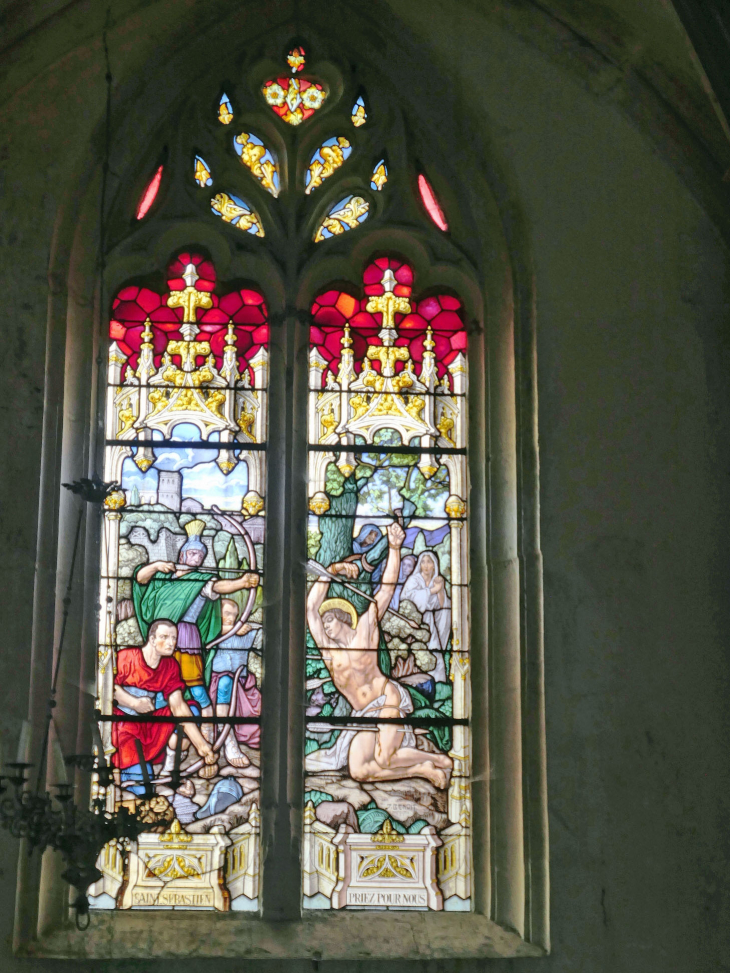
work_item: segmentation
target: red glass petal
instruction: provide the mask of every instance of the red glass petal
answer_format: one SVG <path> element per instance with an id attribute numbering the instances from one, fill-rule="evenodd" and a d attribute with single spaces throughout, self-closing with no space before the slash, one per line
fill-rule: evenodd
<path id="1" fill-rule="evenodd" d="M 231 316 L 242 307 L 242 299 L 241 294 L 237 291 L 221 296 L 219 303 L 219 308 L 225 313 Z"/>
<path id="2" fill-rule="evenodd" d="M 336 290 L 332 290 L 320 295 L 317 300 L 320 305 L 324 307 L 329 306 L 334 306 L 340 296 L 340 292 Z"/>
<path id="3" fill-rule="evenodd" d="M 430 184 L 423 174 L 419 174 L 418 179 L 418 184 L 421 197 L 425 207 L 429 215 L 435 224 L 444 232 L 448 230 L 448 225 L 440 205 Z"/>
<path id="4" fill-rule="evenodd" d="M 115 309 L 115 315 L 117 319 L 124 322 L 139 321 L 144 321 L 147 315 L 143 308 L 134 301 L 122 301 Z"/>
<path id="5" fill-rule="evenodd" d="M 434 297 L 428 297 L 418 303 L 418 312 L 429 321 L 435 317 L 441 310 L 438 298 Z"/>
<path id="6" fill-rule="evenodd" d="M 319 312 L 317 320 L 321 325 L 342 326 L 345 322 L 345 318 L 335 307 L 325 307 Z"/>
<path id="7" fill-rule="evenodd" d="M 138 221 L 144 218 L 152 205 L 158 193 L 162 177 L 164 166 L 160 165 L 144 191 L 139 203 L 136 216 Z"/>
<path id="8" fill-rule="evenodd" d="M 454 311 L 441 311 L 432 319 L 431 323 L 433 328 L 443 330 L 455 331 L 463 329 L 463 322 L 460 316 Z"/>
<path id="9" fill-rule="evenodd" d="M 118 294 L 114 306 L 116 306 L 118 302 L 135 300 L 140 289 L 134 286 L 130 286 L 122 289 Z"/>

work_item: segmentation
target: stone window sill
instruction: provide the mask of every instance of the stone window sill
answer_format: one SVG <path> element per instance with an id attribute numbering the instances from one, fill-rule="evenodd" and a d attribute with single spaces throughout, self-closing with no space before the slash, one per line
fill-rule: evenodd
<path id="1" fill-rule="evenodd" d="M 306 916 L 297 921 L 276 923 L 237 914 L 135 911 L 124 913 L 93 913 L 89 930 L 80 933 L 70 924 L 20 948 L 18 956 L 72 959 L 142 959 L 188 957 L 212 957 L 323 960 L 508 958 L 545 956 L 545 951 L 483 916 L 403 912 Z"/>

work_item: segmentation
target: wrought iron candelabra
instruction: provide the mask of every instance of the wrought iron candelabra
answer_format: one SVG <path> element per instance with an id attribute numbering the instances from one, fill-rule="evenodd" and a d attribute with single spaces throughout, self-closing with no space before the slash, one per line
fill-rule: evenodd
<path id="1" fill-rule="evenodd" d="M 17 762 L 6 764 L 7 773 L 0 775 L 0 825 L 16 837 L 25 840 L 30 854 L 51 849 L 60 853 L 67 867 L 61 877 L 78 891 L 73 905 L 78 929 L 87 929 L 89 922 L 89 902 L 85 890 L 102 876 L 95 862 L 103 847 L 113 839 L 126 848 L 143 832 L 155 826 L 169 826 L 174 818 L 173 809 L 165 799 L 155 798 L 150 790 L 146 801 L 135 803 L 133 809 L 123 804 L 110 812 L 103 797 L 92 799 L 86 807 L 79 807 L 74 801 L 74 786 L 63 780 L 53 785 L 53 795 L 40 785 L 46 778 L 48 749 L 60 666 L 71 599 L 71 591 L 85 504 L 79 510 L 60 633 L 48 704 L 45 730 L 35 789 L 29 788 L 30 780 L 26 775 L 33 765 L 22 760 L 22 752 Z M 92 724 L 97 754 L 74 754 L 62 760 L 66 767 L 94 773 L 99 787 L 106 788 L 113 784 L 113 770 L 106 761 L 96 725 Z M 97 475 L 64 486 L 87 503 L 99 505 L 119 486 L 115 483 L 104 483 Z M 63 768 L 57 776 L 66 777 Z"/>
<path id="2" fill-rule="evenodd" d="M 159 825 L 170 826 L 174 816 L 173 810 L 167 801 L 154 798 L 135 805 L 133 810 L 123 805 L 111 812 L 106 808 L 104 799 L 93 799 L 87 808 L 79 808 L 73 800 L 73 785 L 65 783 L 54 784 L 55 794 L 34 792 L 28 788 L 29 780 L 25 774 L 33 765 L 15 761 L 6 765 L 10 773 L 0 776 L 0 825 L 17 838 L 26 840 L 29 854 L 49 848 L 60 853 L 67 867 L 61 877 L 78 892 L 77 897 L 71 905 L 76 914 L 76 924 L 79 929 L 87 929 L 89 922 L 89 902 L 85 890 L 102 876 L 95 862 L 105 844 L 113 840 L 127 848 L 141 833 Z M 95 772 L 100 787 L 106 787 L 113 783 L 113 771 L 101 758 L 86 754 L 67 757 L 65 765 Z"/>

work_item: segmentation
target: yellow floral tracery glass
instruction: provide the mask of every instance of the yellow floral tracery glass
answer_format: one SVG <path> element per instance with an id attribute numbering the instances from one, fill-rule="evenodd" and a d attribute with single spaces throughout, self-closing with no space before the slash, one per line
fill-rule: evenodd
<path id="1" fill-rule="evenodd" d="M 242 133 L 234 138 L 234 147 L 242 165 L 246 166 L 268 192 L 277 197 L 280 189 L 278 164 L 272 153 L 257 136 L 249 133 Z"/>
<path id="2" fill-rule="evenodd" d="M 371 188 L 377 191 L 380 191 L 386 183 L 388 178 L 388 169 L 385 160 L 381 160 L 374 168 L 371 178 Z"/>
<path id="3" fill-rule="evenodd" d="M 232 107 L 227 95 L 223 94 L 220 100 L 218 111 L 218 119 L 222 124 L 227 125 L 233 120 L 233 114 Z"/>
<path id="4" fill-rule="evenodd" d="M 366 123 L 367 119 L 367 113 L 366 111 L 363 97 L 359 96 L 352 108 L 351 117 L 352 122 L 355 127 L 360 127 Z"/>
<path id="5" fill-rule="evenodd" d="M 369 210 L 369 203 L 360 196 L 349 196 L 333 206 L 316 231 L 314 241 L 319 242 L 332 236 L 341 234 L 356 227 L 367 218 Z"/>
<path id="6" fill-rule="evenodd" d="M 196 154 L 194 162 L 194 178 L 198 185 L 202 188 L 212 185 L 212 176 L 210 168 L 202 157 Z"/>
<path id="7" fill-rule="evenodd" d="M 305 193 L 309 194 L 320 185 L 341 166 L 351 153 L 352 149 L 349 141 L 341 136 L 331 138 L 325 141 L 312 156 L 307 171 Z"/>
<path id="8" fill-rule="evenodd" d="M 258 215 L 249 208 L 244 201 L 235 195 L 224 193 L 218 193 L 211 201 L 211 208 L 223 221 L 259 237 L 264 237 L 264 230 Z"/>

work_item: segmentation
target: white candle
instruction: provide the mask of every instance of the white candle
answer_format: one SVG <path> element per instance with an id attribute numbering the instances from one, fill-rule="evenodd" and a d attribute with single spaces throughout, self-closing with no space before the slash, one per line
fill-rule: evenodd
<path id="1" fill-rule="evenodd" d="M 51 765 L 52 775 L 50 784 L 68 784 L 67 772 L 64 760 L 63 752 L 57 734 L 53 733 L 51 748 Z"/>
<path id="2" fill-rule="evenodd" d="M 32 728 L 29 720 L 24 720 L 22 724 L 18 745 L 16 763 L 30 763 Z"/>

